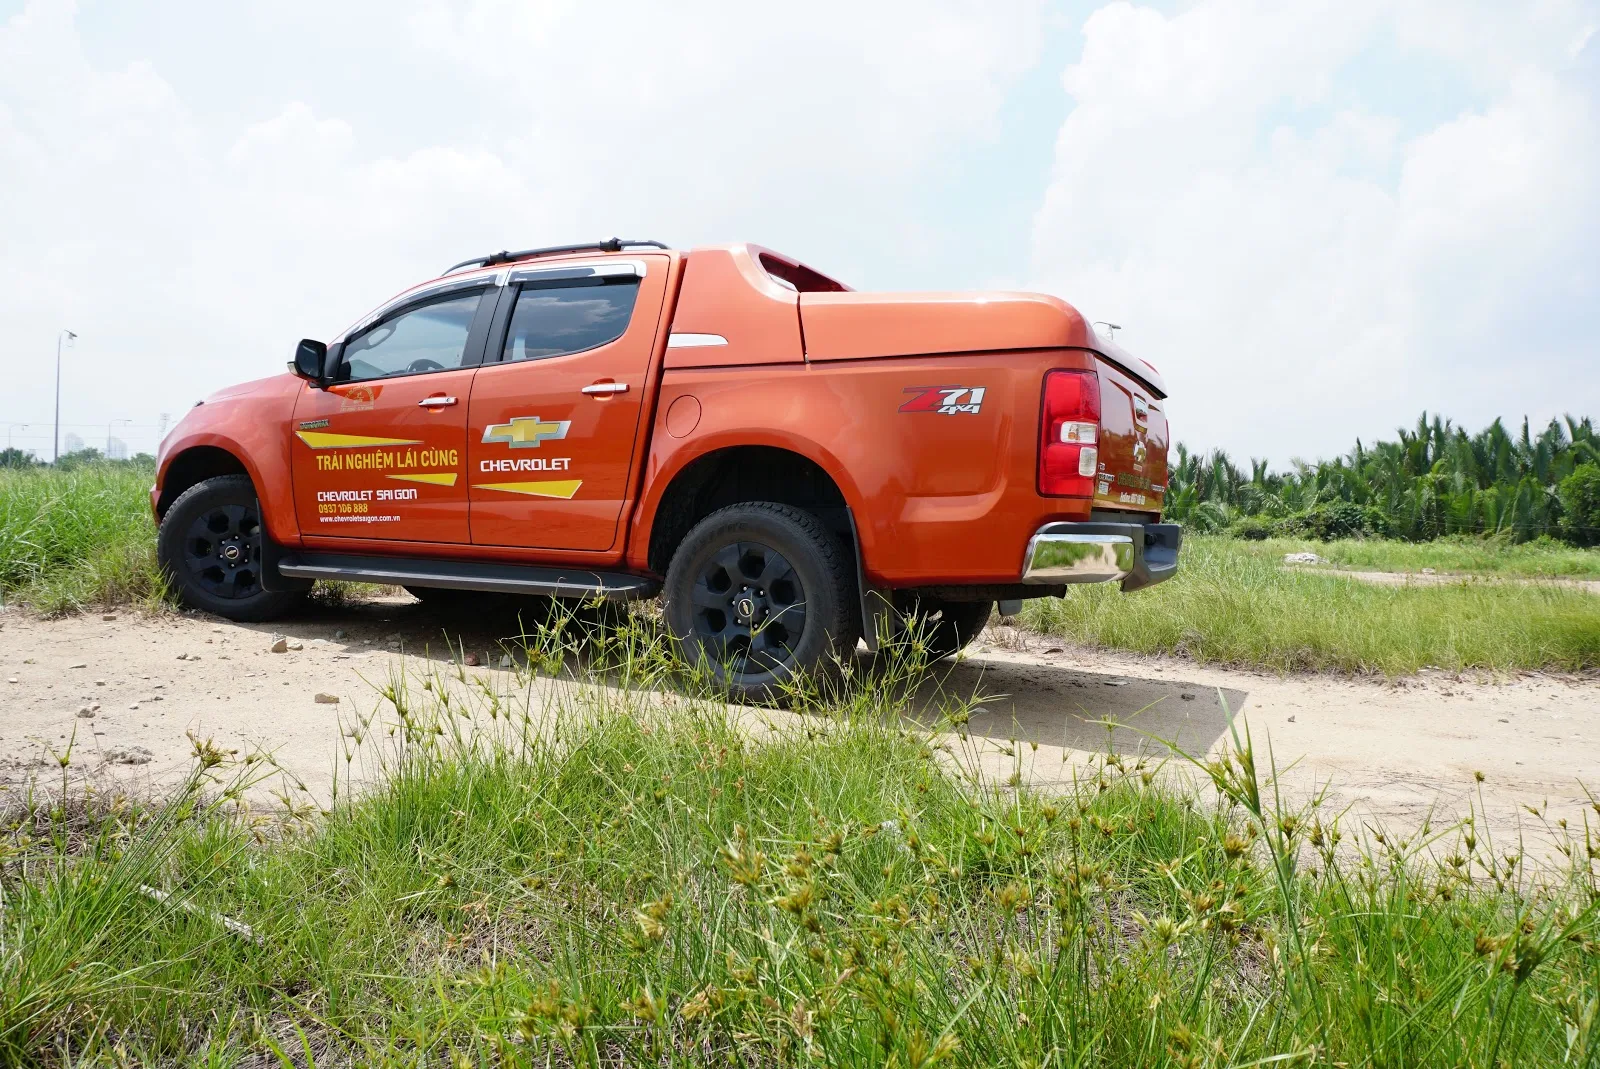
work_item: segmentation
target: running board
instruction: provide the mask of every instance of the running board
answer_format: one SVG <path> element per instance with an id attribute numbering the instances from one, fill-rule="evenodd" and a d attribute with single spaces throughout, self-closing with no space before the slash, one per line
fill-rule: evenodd
<path id="1" fill-rule="evenodd" d="M 452 560 L 342 555 L 285 551 L 278 563 L 278 571 L 285 577 L 303 579 L 327 579 L 388 585 L 437 587 L 497 593 L 582 598 L 597 596 L 616 602 L 653 597 L 660 589 L 659 582 L 629 574 Z"/>

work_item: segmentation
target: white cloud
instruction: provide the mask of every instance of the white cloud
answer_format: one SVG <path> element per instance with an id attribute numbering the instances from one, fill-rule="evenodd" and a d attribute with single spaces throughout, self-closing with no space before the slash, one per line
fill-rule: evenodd
<path id="1" fill-rule="evenodd" d="M 67 364 L 64 420 L 85 426 L 130 413 L 146 424 L 223 384 L 277 371 L 301 333 L 332 333 L 393 292 L 467 256 L 499 248 L 612 235 L 664 237 L 680 241 L 802 238 L 797 253 L 861 246 L 860 228 L 910 225 L 899 192 L 991 123 L 1011 81 L 1034 61 L 1039 30 L 1032 1 L 997 13 L 965 0 L 817 6 L 800 13 L 760 6 L 477 3 L 343 6 L 325 15 L 313 6 L 205 8 L 205 37 L 253 44 L 222 77 L 189 49 L 170 49 L 134 22 L 111 44 L 86 45 L 80 24 L 99 17 L 62 0 L 34 0 L 0 28 L 0 223 L 1 360 L 8 380 L 0 418 L 38 420 L 50 411 L 54 334 L 67 325 L 83 336 Z M 392 91 L 377 110 L 358 106 L 368 80 Z M 251 66 L 257 55 L 278 55 L 264 84 Z M 161 51 L 165 70 L 143 57 Z"/>
<path id="2" fill-rule="evenodd" d="M 1169 380 L 1176 433 L 1187 441 L 1276 458 L 1341 452 L 1358 434 L 1370 440 L 1428 408 L 1475 424 L 1500 415 L 1593 412 L 1600 401 L 1594 340 L 1599 321 L 1595 239 L 1600 222 L 1600 142 L 1593 49 L 1572 60 L 1594 13 L 1557 3 L 1518 13 L 1507 7 L 1438 5 L 1424 24 L 1409 5 L 1276 3 L 1247 0 L 1205 0 L 1172 17 L 1119 1 L 1086 21 L 1083 56 L 1062 78 L 1075 106 L 1059 131 L 1054 174 L 1035 224 L 1034 270 L 1040 284 L 1127 328 L 1121 339 L 1161 367 Z M 1459 66 L 1492 102 L 1410 134 L 1403 96 L 1389 96 L 1379 111 L 1335 107 L 1353 78 L 1349 65 L 1386 40 L 1403 42 L 1408 60 Z"/>
<path id="3" fill-rule="evenodd" d="M 960 204 L 928 200 L 925 192 L 1020 123 L 1047 139 L 1057 120 L 1030 87 L 1019 110 L 1013 90 L 1037 63 L 1048 22 L 1036 4 L 935 0 L 773 5 L 511 2 L 209 5 L 180 0 L 137 18 L 61 0 L 32 0 L 0 30 L 0 419 L 48 419 L 55 331 L 70 326 L 84 337 L 67 362 L 64 419 L 89 426 L 130 414 L 146 425 L 222 384 L 277 371 L 300 334 L 331 334 L 392 292 L 467 256 L 498 248 L 623 233 L 686 242 L 749 239 L 773 243 L 858 283 L 895 287 L 907 260 L 945 260 L 954 286 L 972 269 L 953 233 L 978 234 L 1003 204 L 1037 201 L 1031 272 L 1038 285 L 1129 327 L 1122 339 L 1164 368 L 1172 386 L 1175 425 L 1185 440 L 1274 455 L 1327 453 L 1408 420 L 1424 405 L 1473 422 L 1504 413 L 1600 410 L 1592 346 L 1597 320 L 1600 45 L 1586 39 L 1600 20 L 1590 2 L 1199 0 L 1170 15 L 1116 1 L 1083 23 L 1083 54 L 1064 71 L 1054 169 L 1045 187 L 1023 172 L 993 191 L 956 183 Z M 1415 62 L 1432 108 L 1412 107 L 1418 84 L 1380 81 Z M 250 41 L 223 62 L 206 41 Z"/>

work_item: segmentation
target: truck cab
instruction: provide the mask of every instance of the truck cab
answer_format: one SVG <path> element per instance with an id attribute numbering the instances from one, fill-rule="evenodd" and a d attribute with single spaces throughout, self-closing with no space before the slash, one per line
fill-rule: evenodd
<path id="1" fill-rule="evenodd" d="M 486 592 L 625 600 L 662 595 L 665 621 L 691 661 L 707 660 L 735 691 L 756 696 L 841 660 L 864 636 L 871 647 L 910 621 L 937 656 L 955 652 L 980 630 L 996 603 L 1060 594 L 1075 583 L 1115 581 L 1131 592 L 1174 574 L 1182 535 L 1162 518 L 1168 436 L 1160 374 L 1102 337 L 1064 300 L 1029 293 L 860 293 L 792 258 L 748 243 L 677 251 L 654 242 L 613 240 L 588 245 L 498 253 L 466 261 L 382 304 L 328 342 L 302 340 L 286 374 L 222 391 L 195 407 L 162 445 L 153 495 L 161 560 L 185 604 L 236 619 L 263 619 L 286 611 L 317 578 L 388 582 L 418 592 Z"/>

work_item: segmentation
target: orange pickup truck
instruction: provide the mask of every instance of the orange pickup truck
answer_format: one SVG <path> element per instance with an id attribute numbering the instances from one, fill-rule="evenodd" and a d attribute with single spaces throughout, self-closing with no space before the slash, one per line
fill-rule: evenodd
<path id="1" fill-rule="evenodd" d="M 160 558 L 185 605 L 235 619 L 270 619 L 321 578 L 399 584 L 425 600 L 481 592 L 622 600 L 662 595 L 664 621 L 691 660 L 706 659 L 734 690 L 755 695 L 917 620 L 936 655 L 950 655 L 976 635 L 997 602 L 1008 612 L 1023 598 L 1063 595 L 1070 584 L 1117 581 L 1129 592 L 1174 575 L 1182 532 L 1160 520 L 1167 475 L 1168 432 L 1161 375 L 1099 334 L 1065 301 L 1031 293 L 862 293 L 778 252 L 746 244 L 675 250 L 655 242 L 612 239 L 588 245 L 498 253 L 465 262 L 381 305 L 330 343 L 302 340 L 287 373 L 223 390 L 195 406 L 162 443 L 153 495 Z"/>

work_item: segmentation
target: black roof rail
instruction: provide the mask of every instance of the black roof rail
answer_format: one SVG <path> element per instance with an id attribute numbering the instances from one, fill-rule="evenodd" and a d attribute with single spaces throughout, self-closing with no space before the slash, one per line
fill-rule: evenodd
<path id="1" fill-rule="evenodd" d="M 505 250 L 460 262 L 442 272 L 441 277 L 470 266 L 489 267 L 542 255 L 589 251 L 616 252 L 629 247 L 653 247 L 668 250 L 669 245 L 650 239 L 621 239 L 615 237 L 594 242 L 530 249 L 513 252 Z"/>

